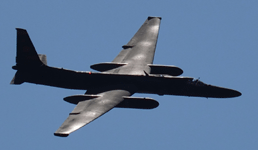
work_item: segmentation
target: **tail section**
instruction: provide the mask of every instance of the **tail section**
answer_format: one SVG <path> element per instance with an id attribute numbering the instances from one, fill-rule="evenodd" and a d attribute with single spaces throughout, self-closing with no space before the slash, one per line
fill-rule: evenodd
<path id="1" fill-rule="evenodd" d="M 11 82 L 11 84 L 19 84 L 23 83 L 22 78 L 22 72 L 26 70 L 30 70 L 34 68 L 41 67 L 39 66 L 47 65 L 46 56 L 47 55 L 38 55 L 32 42 L 26 30 L 24 29 L 16 28 L 17 32 L 17 50 L 16 61 L 16 65 L 12 67 L 15 70 L 17 70 L 15 76 Z"/>
<path id="2" fill-rule="evenodd" d="M 31 40 L 26 30 L 24 29 L 17 28 L 17 51 L 16 62 L 16 66 L 13 67 L 13 69 L 18 70 L 22 68 L 24 68 L 40 66 L 43 64 L 39 57 Z"/>

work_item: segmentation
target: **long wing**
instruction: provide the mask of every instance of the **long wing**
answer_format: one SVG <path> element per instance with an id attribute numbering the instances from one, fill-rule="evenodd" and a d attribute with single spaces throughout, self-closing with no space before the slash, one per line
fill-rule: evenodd
<path id="1" fill-rule="evenodd" d="M 147 19 L 137 32 L 133 37 L 127 44 L 123 46 L 123 49 L 113 61 L 113 62 L 118 63 L 126 63 L 127 65 L 108 71 L 109 72 L 115 73 L 119 73 L 124 74 L 122 73 L 131 74 L 144 74 L 144 71 L 148 73 L 150 72 L 150 67 L 147 65 L 153 63 L 153 60 L 157 42 L 159 30 L 161 18 L 159 17 L 148 17 Z"/>
<path id="2" fill-rule="evenodd" d="M 84 126 L 102 115 L 110 110 L 121 102 L 123 101 L 123 96 L 129 96 L 133 94 L 134 89 L 135 88 L 129 85 L 117 85 L 115 86 L 110 86 L 93 89 L 89 89 L 86 93 L 87 94 L 95 94 L 99 95 L 99 97 L 79 102 L 72 112 L 70 113 L 68 117 L 58 130 L 53 135 L 65 137 L 67 136 L 74 131 Z"/>
<path id="3" fill-rule="evenodd" d="M 72 132 L 80 128 L 89 123 L 110 110 L 117 105 L 123 101 L 123 96 L 129 96 L 134 94 L 136 87 L 129 85 L 108 85 L 105 87 L 98 87 L 94 89 L 89 89 L 86 94 L 96 94 L 100 96 L 92 99 L 79 102 L 75 108 L 70 114 L 69 116 L 61 126 L 54 134 L 58 136 L 68 136 Z M 127 64 L 118 68 L 107 71 L 106 72 L 118 73 L 125 74 L 144 74 L 144 72 L 150 73 L 150 68 L 147 64 L 152 64 L 157 42 L 158 34 L 161 17 L 148 17 L 147 19 L 141 27 L 133 37 L 127 44 L 123 46 L 123 50 L 119 54 L 113 61 L 115 63 L 122 63 Z"/>

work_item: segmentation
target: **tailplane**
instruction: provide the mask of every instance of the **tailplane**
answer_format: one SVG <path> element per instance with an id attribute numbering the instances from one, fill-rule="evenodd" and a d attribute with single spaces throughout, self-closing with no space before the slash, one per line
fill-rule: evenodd
<path id="1" fill-rule="evenodd" d="M 22 72 L 26 70 L 29 70 L 40 67 L 41 66 L 47 65 L 46 56 L 47 55 L 37 54 L 37 53 L 33 44 L 26 30 L 24 29 L 16 28 L 17 32 L 17 46 L 16 61 L 16 65 L 12 67 L 14 70 L 18 70 L 17 71 L 12 81 L 11 80 L 11 84 L 19 84 L 23 83 L 22 78 Z"/>

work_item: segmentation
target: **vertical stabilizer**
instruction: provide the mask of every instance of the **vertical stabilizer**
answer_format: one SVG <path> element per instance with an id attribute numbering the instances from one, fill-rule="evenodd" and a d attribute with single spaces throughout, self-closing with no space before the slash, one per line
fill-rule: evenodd
<path id="1" fill-rule="evenodd" d="M 16 62 L 16 66 L 13 67 L 13 69 L 17 69 L 17 70 L 21 68 L 28 67 L 33 67 L 40 66 L 43 64 L 40 59 L 30 38 L 26 30 L 24 29 L 16 28 L 17 32 L 17 49 Z"/>
<path id="2" fill-rule="evenodd" d="M 41 66 L 47 65 L 46 55 L 38 55 L 32 42 L 26 30 L 24 29 L 16 28 L 17 32 L 17 46 L 16 61 L 16 65 L 12 67 L 13 69 L 17 70 L 17 71 L 14 77 L 11 82 L 11 84 L 20 84 L 24 82 L 23 80 L 25 75 L 24 72 L 32 71 L 36 68 L 40 67 Z"/>

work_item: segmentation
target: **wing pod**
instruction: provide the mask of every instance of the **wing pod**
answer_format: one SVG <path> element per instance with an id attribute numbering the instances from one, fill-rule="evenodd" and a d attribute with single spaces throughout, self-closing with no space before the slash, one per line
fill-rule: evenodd
<path id="1" fill-rule="evenodd" d="M 109 62 L 106 62 L 102 63 L 98 63 L 90 66 L 90 68 L 98 71 L 102 72 L 110 70 L 123 66 L 127 64 L 128 63 L 117 63 Z"/>
<path id="2" fill-rule="evenodd" d="M 144 109 L 151 109 L 155 108 L 159 106 L 159 103 L 153 99 L 149 98 L 132 97 L 124 96 L 123 98 L 124 100 L 115 107 L 122 108 L 127 108 Z M 91 99 L 100 97 L 100 95 L 90 95 L 84 94 L 86 95 L 74 95 L 63 98 L 65 99 L 63 100 L 72 104 L 77 104 L 82 101 L 89 100 Z"/>
<path id="3" fill-rule="evenodd" d="M 164 74 L 174 76 L 178 76 L 182 74 L 183 72 L 184 71 L 180 68 L 175 66 L 161 65 L 148 64 L 148 65 L 151 69 L 150 75 L 151 74 Z"/>
<path id="4" fill-rule="evenodd" d="M 69 96 L 64 98 L 64 101 L 74 104 L 77 104 L 81 101 L 83 101 L 95 98 L 100 97 L 99 95 L 90 95 L 84 94 L 86 95 L 75 95 Z"/>
<path id="5" fill-rule="evenodd" d="M 151 109 L 155 108 L 159 106 L 159 104 L 156 100 L 149 98 L 132 97 L 124 96 L 124 100 L 115 107 L 122 108 L 127 108 L 144 109 Z"/>

